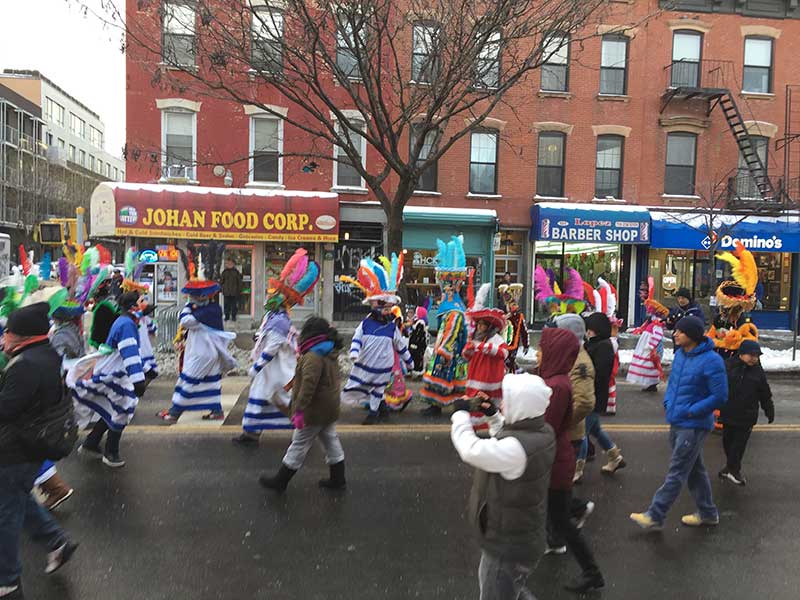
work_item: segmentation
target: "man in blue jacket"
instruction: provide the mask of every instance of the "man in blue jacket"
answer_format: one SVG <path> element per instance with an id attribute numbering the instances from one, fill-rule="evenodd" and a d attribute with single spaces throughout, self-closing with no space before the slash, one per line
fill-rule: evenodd
<path id="1" fill-rule="evenodd" d="M 667 421 L 670 425 L 670 442 L 672 453 L 669 470 L 663 485 L 657 490 L 647 512 L 630 514 L 631 519 L 644 529 L 661 529 L 668 511 L 678 496 L 685 482 L 698 508 L 698 513 L 682 516 L 682 523 L 687 526 L 718 525 L 719 514 L 713 502 L 710 482 L 702 457 L 703 444 L 708 434 L 714 427 L 713 411 L 727 403 L 728 393 L 727 376 L 724 361 L 714 350 L 713 341 L 705 336 L 703 322 L 693 315 L 681 319 L 675 326 L 674 343 L 677 348 L 664 400 Z"/>

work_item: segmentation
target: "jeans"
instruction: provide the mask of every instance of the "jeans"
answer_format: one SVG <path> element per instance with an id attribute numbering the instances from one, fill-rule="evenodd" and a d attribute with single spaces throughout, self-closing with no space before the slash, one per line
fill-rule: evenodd
<path id="1" fill-rule="evenodd" d="M 598 573 L 599 569 L 595 561 L 593 554 L 581 532 L 577 527 L 572 515 L 572 490 L 557 490 L 549 489 L 548 494 L 547 516 L 548 520 L 548 532 L 551 538 L 548 543 L 552 546 L 564 544 L 557 543 L 563 540 L 568 549 L 573 553 L 584 574 L 592 575 Z M 553 544 L 553 539 L 557 539 L 559 541 Z"/>
<path id="2" fill-rule="evenodd" d="M 114 456 L 119 454 L 119 446 L 122 432 L 111 430 L 103 419 L 99 419 L 96 423 L 84 442 L 87 447 L 99 448 L 100 443 L 103 435 L 107 432 L 106 441 L 105 452 L 110 455 Z"/>
<path id="3" fill-rule="evenodd" d="M 740 475 L 741 471 L 741 464 L 752 429 L 752 427 L 741 427 L 725 425 L 723 431 L 723 445 L 727 460 L 727 470 L 735 475 Z"/>
<path id="4" fill-rule="evenodd" d="M 231 319 L 235 322 L 238 312 L 238 308 L 239 296 L 224 296 L 224 317 L 226 321 Z"/>
<path id="5" fill-rule="evenodd" d="M 318 439 L 324 450 L 326 463 L 330 465 L 342 462 L 345 457 L 334 423 L 325 427 L 315 426 L 307 426 L 302 429 L 294 429 L 291 443 L 282 461 L 285 466 L 297 471 L 303 464 L 307 454 L 310 450 L 315 439 Z"/>
<path id="6" fill-rule="evenodd" d="M 526 566 L 495 557 L 482 550 L 478 574 L 480 590 L 480 600 L 536 600 L 535 596 L 527 587 L 526 583 L 532 569 Z"/>
<path id="7" fill-rule="evenodd" d="M 586 459 L 588 452 L 589 436 L 594 437 L 602 448 L 606 451 L 614 447 L 614 443 L 602 428 L 598 413 L 592 411 L 586 418 L 586 435 L 581 446 L 580 450 L 577 455 L 577 459 L 584 460 Z"/>
<path id="8" fill-rule="evenodd" d="M 707 472 L 703 462 L 702 453 L 704 441 L 709 432 L 705 430 L 683 428 L 672 426 L 670 430 L 670 444 L 672 452 L 668 473 L 663 484 L 656 492 L 647 513 L 656 522 L 663 523 L 668 511 L 680 493 L 684 483 L 688 483 L 688 487 L 702 518 L 712 520 L 718 518 L 718 511 L 713 502 L 711 486 Z"/>
<path id="9" fill-rule="evenodd" d="M 54 550 L 66 541 L 66 535 L 52 516 L 32 498 L 31 491 L 36 477 L 41 467 L 41 463 L 25 463 L 20 464 L 0 466 L 0 587 L 12 586 L 17 584 L 22 572 L 22 567 L 19 555 L 20 538 L 23 527 L 29 532 L 34 540 L 44 542 L 50 550 Z"/>

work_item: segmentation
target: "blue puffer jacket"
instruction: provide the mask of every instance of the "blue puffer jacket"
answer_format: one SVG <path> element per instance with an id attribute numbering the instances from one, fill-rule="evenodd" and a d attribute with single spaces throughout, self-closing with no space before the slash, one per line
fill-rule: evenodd
<path id="1" fill-rule="evenodd" d="M 723 359 L 715 352 L 712 340 L 706 337 L 696 348 L 687 353 L 681 349 L 677 350 L 670 375 L 664 401 L 667 422 L 674 426 L 685 428 L 710 430 L 714 428 L 713 411 L 726 404 L 728 397 L 728 386 L 726 369 Z"/>

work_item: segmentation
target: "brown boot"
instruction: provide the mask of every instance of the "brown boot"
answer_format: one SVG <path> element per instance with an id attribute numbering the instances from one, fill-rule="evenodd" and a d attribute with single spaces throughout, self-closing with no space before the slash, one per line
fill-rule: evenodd
<path id="1" fill-rule="evenodd" d="M 57 472 L 54 475 L 40 485 L 40 487 L 46 496 L 43 506 L 47 509 L 52 511 L 66 500 L 73 494 L 74 490 L 65 483 Z"/>
<path id="2" fill-rule="evenodd" d="M 624 468 L 626 464 L 619 448 L 616 445 L 607 451 L 608 463 L 601 468 L 603 473 L 612 474 L 618 470 Z"/>
<path id="3" fill-rule="evenodd" d="M 573 481 L 574 484 L 580 484 L 583 478 L 586 460 L 582 459 L 576 459 L 576 466 Z"/>

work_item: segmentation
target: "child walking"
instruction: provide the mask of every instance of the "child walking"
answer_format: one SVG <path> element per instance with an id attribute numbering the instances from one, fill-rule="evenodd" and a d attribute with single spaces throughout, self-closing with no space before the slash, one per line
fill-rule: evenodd
<path id="1" fill-rule="evenodd" d="M 325 458 L 330 470 L 330 478 L 318 482 L 321 487 L 329 489 L 342 489 L 346 486 L 344 454 L 335 426 L 340 414 L 340 381 L 338 363 L 338 355 L 343 343 L 338 333 L 323 317 L 310 317 L 305 323 L 299 336 L 299 356 L 293 382 L 290 413 L 295 430 L 279 470 L 274 477 L 260 476 L 259 481 L 262 486 L 280 493 L 284 492 L 289 482 L 302 465 L 315 439 L 319 439 L 325 453 Z"/>
<path id="2" fill-rule="evenodd" d="M 729 392 L 728 402 L 721 409 L 720 420 L 723 424 L 723 443 L 727 464 L 719 473 L 720 478 L 741 486 L 746 485 L 746 481 L 741 472 L 741 464 L 751 432 L 758 419 L 759 405 L 764 412 L 770 424 L 774 422 L 775 417 L 771 391 L 759 358 L 762 353 L 758 342 L 751 340 L 744 340 L 741 345 L 737 355 L 730 358 L 727 365 Z"/>

